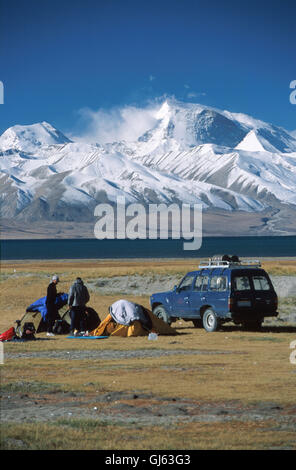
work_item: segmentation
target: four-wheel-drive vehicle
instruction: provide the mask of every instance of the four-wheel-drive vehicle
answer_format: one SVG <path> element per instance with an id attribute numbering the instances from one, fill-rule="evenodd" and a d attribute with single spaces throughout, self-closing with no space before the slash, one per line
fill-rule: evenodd
<path id="1" fill-rule="evenodd" d="M 178 319 L 191 320 L 196 327 L 203 326 L 206 331 L 212 332 L 217 330 L 222 323 L 232 321 L 236 324 L 240 324 L 249 329 L 259 329 L 265 317 L 277 316 L 278 298 L 268 274 L 262 269 L 259 261 L 240 261 L 237 256 L 222 255 L 211 258 L 209 262 L 201 263 L 198 270 L 187 273 L 178 286 L 171 291 L 153 294 L 150 298 L 150 302 L 153 313 L 158 317 L 170 324 Z"/>

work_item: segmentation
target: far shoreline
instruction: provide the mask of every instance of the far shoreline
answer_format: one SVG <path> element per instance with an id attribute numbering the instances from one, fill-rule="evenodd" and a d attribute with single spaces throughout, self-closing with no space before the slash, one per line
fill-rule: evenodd
<path id="1" fill-rule="evenodd" d="M 106 264 L 110 263 L 115 264 L 119 264 L 123 263 L 134 264 L 142 263 L 151 264 L 159 262 L 162 264 L 166 264 L 174 262 L 176 264 L 182 264 L 187 263 L 189 264 L 203 261 L 207 261 L 210 257 L 191 257 L 193 258 L 186 257 L 182 258 L 156 257 L 151 258 L 70 258 L 61 259 L 57 258 L 31 259 L 0 259 L 0 264 L 42 264 L 46 263 L 51 264 L 72 264 L 76 263 L 80 265 L 84 263 L 91 264 Z M 296 261 L 296 256 L 270 256 L 266 257 L 250 256 L 241 256 L 240 260 L 256 260 L 264 262 L 269 261 L 273 262 L 276 261 Z"/>

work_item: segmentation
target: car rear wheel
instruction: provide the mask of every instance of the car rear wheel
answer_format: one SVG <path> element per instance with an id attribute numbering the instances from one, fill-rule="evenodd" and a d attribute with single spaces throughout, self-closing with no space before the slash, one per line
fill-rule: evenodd
<path id="1" fill-rule="evenodd" d="M 217 331 L 220 325 L 219 319 L 218 318 L 214 311 L 212 309 L 208 309 L 204 312 L 203 317 L 203 326 L 206 331 L 211 332 Z"/>
<path id="2" fill-rule="evenodd" d="M 166 311 L 162 305 L 159 305 L 153 309 L 153 314 L 157 317 L 162 320 L 166 323 L 170 325 L 171 324 L 171 320 L 169 316 Z"/>

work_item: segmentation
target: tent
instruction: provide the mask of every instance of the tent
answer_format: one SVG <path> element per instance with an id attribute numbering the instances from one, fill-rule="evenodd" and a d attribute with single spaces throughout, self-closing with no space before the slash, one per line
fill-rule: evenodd
<path id="1" fill-rule="evenodd" d="M 86 320 L 86 328 L 89 332 L 90 331 L 96 328 L 100 323 L 100 319 L 96 311 L 92 308 L 87 306 L 86 308 L 85 306 Z M 70 327 L 71 323 L 70 310 L 68 309 L 62 316 L 61 314 L 61 319 L 67 322 Z"/>
<path id="2" fill-rule="evenodd" d="M 25 322 L 32 322 L 35 327 L 36 333 L 40 333 L 46 331 L 46 316 L 47 312 L 46 303 L 46 296 L 37 300 L 27 307 L 26 312 L 19 322 L 17 321 L 18 325 L 16 328 L 16 335 L 20 332 Z M 68 299 L 68 294 L 62 293 L 57 296 L 56 302 L 59 313 L 59 319 L 63 316 L 68 309 L 67 303 Z"/>
<path id="3" fill-rule="evenodd" d="M 90 335 L 95 336 L 118 336 L 122 337 L 141 336 L 147 336 L 151 330 L 152 331 L 160 335 L 178 335 L 177 331 L 162 320 L 157 317 L 148 309 L 142 306 L 137 306 L 142 308 L 141 318 L 135 319 L 132 313 L 130 321 L 127 316 L 127 309 L 122 314 L 119 309 L 124 306 L 128 306 L 128 303 L 119 303 L 117 302 L 109 308 L 109 312 L 110 312 L 97 328 L 90 332 Z M 147 317 L 143 323 L 143 316 Z M 147 328 L 147 323 L 149 323 L 149 328 Z"/>
<path id="4" fill-rule="evenodd" d="M 42 297 L 31 304 L 26 310 L 25 314 L 20 321 L 16 329 L 17 334 L 21 329 L 25 322 L 31 322 L 35 325 L 36 333 L 40 333 L 46 331 L 46 316 L 47 312 L 46 303 L 46 297 Z M 70 310 L 67 304 L 68 300 L 68 294 L 62 293 L 57 295 L 56 302 L 59 313 L 58 320 L 64 320 L 68 325 L 70 330 L 71 321 Z M 97 327 L 100 323 L 100 319 L 97 313 L 94 309 L 90 307 L 86 307 L 86 327 L 89 331 Z"/>
<path id="5" fill-rule="evenodd" d="M 46 303 L 46 296 L 37 300 L 28 307 L 27 306 L 26 312 L 36 312 L 38 311 L 41 315 L 43 320 L 46 321 L 47 310 Z M 64 306 L 67 304 L 68 299 L 68 295 L 64 293 L 61 293 L 57 295 L 55 302 L 56 305 L 58 310 L 59 310 Z"/>
<path id="6" fill-rule="evenodd" d="M 140 322 L 144 329 L 148 330 L 152 330 L 152 323 L 150 317 L 142 306 L 133 302 L 124 299 L 120 299 L 112 304 L 109 308 L 109 312 L 114 322 L 121 325 L 128 326 L 132 324 L 136 321 Z"/>

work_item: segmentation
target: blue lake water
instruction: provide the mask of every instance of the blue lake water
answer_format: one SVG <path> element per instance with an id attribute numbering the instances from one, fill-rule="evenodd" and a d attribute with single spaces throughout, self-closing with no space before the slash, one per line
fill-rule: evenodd
<path id="1" fill-rule="evenodd" d="M 203 237 L 201 249 L 194 251 L 183 251 L 183 240 L 108 240 L 86 239 L 13 240 L 1 240 L 1 260 L 50 259 L 72 259 L 143 258 L 182 258 L 207 257 L 217 254 L 235 254 L 245 257 L 289 257 L 296 256 L 296 236 L 274 237 L 268 236 L 264 237 Z"/>

